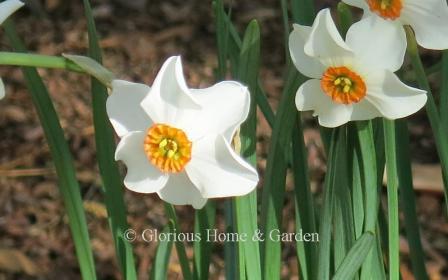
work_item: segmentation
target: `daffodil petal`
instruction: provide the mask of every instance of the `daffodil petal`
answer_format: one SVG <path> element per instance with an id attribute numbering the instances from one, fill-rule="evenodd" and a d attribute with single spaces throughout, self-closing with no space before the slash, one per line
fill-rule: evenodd
<path id="1" fill-rule="evenodd" d="M 7 18 L 21 7 L 25 4 L 24 3 L 20 1 L 16 0 L 6 0 L 8 1 L 1 2 L 0 5 L 0 24 L 2 24 Z"/>
<path id="2" fill-rule="evenodd" d="M 295 102 L 296 106 L 299 111 L 307 111 L 312 110 L 314 111 L 313 115 L 318 117 L 319 124 L 326 127 L 336 127 L 348 122 L 350 119 L 353 109 L 351 105 L 345 105 L 333 102 L 333 100 L 322 91 L 319 80 L 315 79 L 311 79 L 301 85 L 296 94 Z"/>
<path id="3" fill-rule="evenodd" d="M 186 84 L 184 76 L 180 57 L 176 56 L 169 58 L 163 65 L 156 77 L 149 94 L 142 100 L 141 105 L 146 112 L 155 123 L 164 123 L 179 127 L 178 122 L 181 121 L 185 121 L 185 115 L 192 111 L 201 109 L 201 106 L 191 97 L 191 93 Z"/>
<path id="4" fill-rule="evenodd" d="M 369 79 L 366 83 L 368 88 L 366 98 L 370 103 L 374 105 L 383 116 L 389 119 L 396 119 L 405 117 L 415 113 L 423 107 L 428 99 L 425 91 L 415 88 L 410 87 L 401 82 L 395 74 L 390 71 L 386 70 L 384 71 L 378 71 L 369 75 Z"/>
<path id="5" fill-rule="evenodd" d="M 379 110 L 365 98 L 359 102 L 352 105 L 353 109 L 350 119 L 352 121 L 357 121 L 374 119 L 374 118 L 383 116 Z"/>
<path id="6" fill-rule="evenodd" d="M 203 208 L 207 201 L 207 199 L 201 196 L 201 194 L 188 177 L 185 172 L 182 172 L 178 174 L 172 174 L 169 178 L 167 183 L 165 187 L 158 191 L 159 197 L 165 201 L 175 205 L 192 205 L 195 209 L 199 209 Z"/>
<path id="7" fill-rule="evenodd" d="M 292 60 L 294 64 L 299 71 L 306 76 L 313 78 L 320 78 L 325 70 L 325 66 L 318 60 L 305 54 L 304 50 L 304 46 L 311 32 L 311 27 L 294 24 L 293 26 L 293 30 L 289 36 L 289 49 Z"/>
<path id="8" fill-rule="evenodd" d="M 343 0 L 341 1 L 349 5 L 363 9 L 368 9 L 368 6 L 365 0 Z"/>
<path id="9" fill-rule="evenodd" d="M 149 116 L 143 109 L 140 104 L 144 97 L 149 93 L 150 87 L 143 84 L 129 82 L 122 80 L 112 80 L 112 91 L 110 96 L 108 97 L 106 105 L 107 113 L 112 124 L 118 136 L 121 137 L 130 132 L 135 131 L 146 131 L 153 123 Z"/>
<path id="10" fill-rule="evenodd" d="M 162 173 L 153 165 L 150 162 L 147 158 L 144 149 L 144 141 L 146 133 L 144 132 L 132 132 L 125 135 L 120 141 L 117 147 L 114 159 L 123 161 L 127 167 L 127 172 L 124 183 L 127 188 L 132 191 L 142 193 L 151 193 L 156 192 L 165 186 L 168 180 L 168 175 Z"/>
<path id="11" fill-rule="evenodd" d="M 403 8 L 401 18 L 403 23 L 411 25 L 415 33 L 418 44 L 425 48 L 439 50 L 448 49 L 448 6 L 446 0 L 406 0 L 405 4 Z"/>
<path id="12" fill-rule="evenodd" d="M 257 172 L 254 168 L 235 153 L 223 136 L 219 135 L 209 135 L 193 143 L 192 158 L 190 162 L 186 167 L 186 171 L 190 179 L 199 190 L 203 197 L 210 198 L 237 196 L 245 195 L 254 190 L 259 180 Z"/>
<path id="13" fill-rule="evenodd" d="M 0 79 L 0 99 L 4 98 L 5 96 L 5 87 L 3 82 L 1 78 Z"/>
<path id="14" fill-rule="evenodd" d="M 328 66 L 330 64 L 335 66 L 343 64 L 346 59 L 353 56 L 353 53 L 349 46 L 345 43 L 338 31 L 334 22 L 331 16 L 330 10 L 328 8 L 320 11 L 317 16 L 313 24 L 311 32 L 306 43 L 305 42 L 304 51 L 306 55 L 317 58 L 323 63 Z"/>
<path id="15" fill-rule="evenodd" d="M 231 81 L 223 81 L 211 87 L 203 89 L 191 89 L 192 96 L 199 105 L 203 108 L 199 111 L 189 111 L 193 115 L 187 116 L 183 119 L 178 121 L 178 124 L 185 129 L 189 137 L 192 141 L 208 134 L 222 134 L 230 143 L 236 130 L 247 117 L 250 109 L 250 96 L 248 88 L 239 83 Z"/>
<path id="16" fill-rule="evenodd" d="M 365 67 L 383 69 L 388 69 L 395 73 L 403 64 L 407 44 L 405 32 L 400 22 L 387 20 L 372 14 L 351 26 L 347 33 L 346 42 L 351 47 L 360 63 Z"/>

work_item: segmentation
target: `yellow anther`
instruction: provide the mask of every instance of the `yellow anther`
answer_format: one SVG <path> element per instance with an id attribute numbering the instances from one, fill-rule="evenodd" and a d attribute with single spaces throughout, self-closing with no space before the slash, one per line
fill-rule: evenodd
<path id="1" fill-rule="evenodd" d="M 348 78 L 344 78 L 343 80 L 345 84 L 346 85 L 351 86 L 352 85 L 352 81 Z"/>
<path id="2" fill-rule="evenodd" d="M 336 86 L 340 84 L 341 84 L 342 81 L 341 78 L 337 78 L 334 82 L 335 87 Z"/>
<path id="3" fill-rule="evenodd" d="M 351 89 L 351 86 L 349 85 L 345 85 L 343 88 L 343 92 L 345 93 L 349 93 Z"/>
<path id="4" fill-rule="evenodd" d="M 171 158 L 177 153 L 173 150 L 168 150 L 167 155 L 168 158 Z"/>
<path id="5" fill-rule="evenodd" d="M 168 143 L 168 139 L 164 138 L 159 144 L 159 148 L 163 148 L 161 149 L 165 148 L 165 147 Z"/>

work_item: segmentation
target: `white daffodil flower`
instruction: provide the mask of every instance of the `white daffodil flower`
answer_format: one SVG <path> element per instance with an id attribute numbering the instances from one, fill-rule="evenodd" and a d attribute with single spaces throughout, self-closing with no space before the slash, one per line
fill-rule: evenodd
<path id="1" fill-rule="evenodd" d="M 321 125 L 327 127 L 336 127 L 353 120 L 366 120 L 381 116 L 390 119 L 402 118 L 414 113 L 425 105 L 427 98 L 425 91 L 410 87 L 401 82 L 393 72 L 401 68 L 402 58 L 391 40 L 380 41 L 368 39 L 368 35 L 363 33 L 365 22 L 351 27 L 348 32 L 346 42 L 342 39 L 332 19 L 329 9 L 319 11 L 312 27 L 299 25 L 296 24 L 289 38 L 289 48 L 293 63 L 302 74 L 312 78 L 301 85 L 297 92 L 295 102 L 299 111 L 313 110 L 318 117 Z M 390 30 L 384 30 L 384 36 L 389 37 L 395 34 Z"/>
<path id="2" fill-rule="evenodd" d="M 203 208 L 208 198 L 214 198 L 244 195 L 254 190 L 258 182 L 258 172 L 233 150 L 230 143 L 237 129 L 249 114 L 250 96 L 247 88 L 236 82 L 222 82 L 206 89 L 189 89 L 185 81 L 180 57 L 171 57 L 164 63 L 151 88 L 145 85 L 119 80 L 112 81 L 112 92 L 107 101 L 107 111 L 111 122 L 116 132 L 121 139 L 116 150 L 115 158 L 124 162 L 127 167 L 127 174 L 124 180 L 125 187 L 133 191 L 143 193 L 157 192 L 160 198 L 172 204 L 181 205 L 189 204 L 196 208 Z"/>
<path id="3" fill-rule="evenodd" d="M 1 2 L 0 5 L 0 25 L 13 13 L 17 10 L 24 5 L 24 3 L 20 1 L 16 0 L 6 0 L 8 1 Z M 0 99 L 2 99 L 5 95 L 5 88 L 2 80 L 0 78 Z"/>
<path id="4" fill-rule="evenodd" d="M 347 4 L 358 7 L 364 10 L 364 17 L 361 21 L 366 21 L 373 25 L 382 25 L 381 29 L 377 28 L 375 31 L 380 32 L 378 35 L 373 35 L 377 38 L 381 38 L 382 32 L 398 34 L 396 38 L 391 38 L 397 42 L 395 47 L 399 47 L 401 50 L 405 49 L 407 44 L 403 25 L 410 25 L 414 31 L 418 44 L 425 48 L 439 50 L 448 49 L 448 6 L 446 0 L 342 0 Z"/>

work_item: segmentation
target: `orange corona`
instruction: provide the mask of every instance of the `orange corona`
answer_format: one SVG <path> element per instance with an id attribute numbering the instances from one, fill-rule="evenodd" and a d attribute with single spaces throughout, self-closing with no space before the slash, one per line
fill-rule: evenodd
<path id="1" fill-rule="evenodd" d="M 371 11 L 386 19 L 394 20 L 400 17 L 401 11 L 403 6 L 402 5 L 402 0 L 368 0 L 367 2 Z"/>
<path id="2" fill-rule="evenodd" d="M 183 130 L 163 124 L 155 124 L 148 129 L 144 142 L 144 150 L 151 163 L 164 173 L 177 173 L 183 171 L 186 165 L 191 160 L 191 154 L 192 144 Z"/>
<path id="3" fill-rule="evenodd" d="M 329 67 L 323 75 L 321 82 L 321 86 L 322 90 L 336 102 L 342 104 L 349 104 L 356 103 L 360 101 L 365 97 L 366 93 L 366 87 L 364 82 L 360 76 L 343 65 L 342 67 Z"/>

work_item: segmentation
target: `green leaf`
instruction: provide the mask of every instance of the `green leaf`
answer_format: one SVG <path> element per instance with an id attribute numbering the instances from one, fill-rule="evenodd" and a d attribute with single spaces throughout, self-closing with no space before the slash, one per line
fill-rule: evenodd
<path id="1" fill-rule="evenodd" d="M 419 55 L 417 43 L 412 29 L 408 26 L 405 27 L 407 33 L 408 45 L 407 51 L 412 63 L 414 72 L 415 72 L 419 86 L 427 92 L 428 99 L 426 105 L 426 112 L 432 128 L 437 149 L 441 164 L 444 187 L 445 204 L 448 211 L 448 140 L 448 132 L 446 124 L 442 120 L 439 114 L 423 65 Z M 447 113 L 445 111 L 442 116 Z M 447 102 L 444 99 L 443 102 Z M 442 103 L 441 106 L 445 106 Z"/>
<path id="2" fill-rule="evenodd" d="M 339 2 L 337 6 L 339 25 L 338 25 L 340 33 L 341 34 L 344 39 L 345 37 L 347 32 L 353 22 L 353 16 L 351 12 L 350 6 L 342 2 Z"/>
<path id="3" fill-rule="evenodd" d="M 251 101 L 250 111 L 247 120 L 241 125 L 241 154 L 252 166 L 256 167 L 256 135 L 257 121 L 255 97 L 257 94 L 257 87 L 260 51 L 260 30 L 257 22 L 253 19 L 249 24 L 246 30 L 241 48 L 237 78 L 248 85 L 251 95 Z M 253 192 L 243 197 L 236 197 L 234 203 L 237 229 L 240 234 L 245 234 L 250 238 L 245 242 L 239 242 L 238 245 L 244 255 L 244 260 L 247 279 L 261 279 L 260 253 L 258 241 L 251 239 L 257 229 L 257 192 L 255 188 Z M 238 258 L 242 259 L 241 254 Z"/>
<path id="4" fill-rule="evenodd" d="M 331 139 L 328 160 L 328 168 L 325 180 L 324 199 L 322 207 L 319 231 L 319 240 L 318 263 L 319 271 L 318 269 L 317 279 L 329 279 L 331 270 L 330 262 L 331 258 L 331 240 L 332 224 L 333 210 L 335 206 L 335 201 L 336 197 L 335 192 L 340 185 L 344 183 L 345 164 L 339 160 L 347 154 L 346 130 L 344 125 L 333 130 L 333 134 Z"/>
<path id="5" fill-rule="evenodd" d="M 49 95 L 48 91 L 38 73 L 34 68 L 24 67 L 22 69 L 30 92 L 33 103 L 36 109 L 44 131 L 54 163 L 59 181 L 59 189 L 63 199 L 66 212 L 69 219 L 69 223 L 81 273 L 83 279 L 96 279 L 95 267 L 90 244 L 88 230 L 80 192 L 80 187 L 77 181 L 72 157 L 70 153 L 69 147 L 64 137 L 64 133 L 60 125 L 58 117 Z M 3 23 L 6 34 L 15 50 L 19 52 L 27 52 L 26 48 L 16 32 L 12 22 L 9 20 Z"/>
<path id="6" fill-rule="evenodd" d="M 193 245 L 194 249 L 194 264 L 193 279 L 209 279 L 209 267 L 211 259 L 212 246 L 213 242 L 208 242 L 204 237 L 199 241 L 195 241 Z M 209 200 L 204 208 L 199 210 L 195 210 L 195 233 L 196 233 L 203 237 L 207 236 L 207 229 L 212 229 L 215 225 L 216 207 L 214 202 Z"/>
<path id="7" fill-rule="evenodd" d="M 333 219 L 334 223 L 334 266 L 337 267 L 340 265 L 348 251 L 355 241 L 355 231 L 353 221 L 354 219 L 353 214 L 352 199 L 348 179 L 351 174 L 349 174 L 347 164 L 348 160 L 347 157 L 349 154 L 347 150 L 347 141 L 344 148 L 346 152 L 338 155 L 338 171 L 335 178 Z M 344 131 L 348 133 L 348 129 Z"/>
<path id="8" fill-rule="evenodd" d="M 153 264 L 151 271 L 151 275 L 150 279 L 155 280 L 162 280 L 167 279 L 168 275 L 168 267 L 170 262 L 171 253 L 173 245 L 173 240 L 169 237 L 168 240 L 163 241 L 159 241 L 154 259 Z M 166 226 L 162 232 L 162 234 L 174 233 L 174 227 L 171 223 Z"/>
<path id="9" fill-rule="evenodd" d="M 124 231 L 128 229 L 126 217 L 126 209 L 124 201 L 123 185 L 117 164 L 114 157 L 115 149 L 114 134 L 107 115 L 106 108 L 106 102 L 108 95 L 106 87 L 99 82 L 96 78 L 92 78 L 91 83 L 91 88 L 94 126 L 95 130 L 95 139 L 97 155 L 97 159 L 102 180 L 106 207 L 108 212 L 109 222 L 112 233 L 119 266 L 124 279 L 135 279 L 137 278 L 133 253 L 131 244 L 123 238 Z M 88 0 L 84 0 L 84 5 L 89 38 L 89 55 L 93 60 L 77 57 L 73 60 L 79 65 L 87 69 L 101 69 L 101 51 L 98 42 L 98 38 L 89 2 Z M 94 59 L 99 63 L 92 62 Z M 69 57 L 73 59 L 73 55 Z"/>
<path id="10" fill-rule="evenodd" d="M 412 178 L 411 161 L 409 143 L 409 134 L 406 120 L 396 120 L 397 150 L 397 159 L 399 163 L 398 168 L 398 174 L 400 185 L 400 189 L 401 203 L 404 216 L 404 222 L 407 239 L 409 244 L 411 261 L 412 263 L 412 270 L 416 279 L 423 280 L 429 279 L 425 265 L 425 258 L 421 242 L 420 231 L 418 224 L 418 219 L 416 211 L 416 204 Z"/>
<path id="11" fill-rule="evenodd" d="M 338 268 L 332 280 L 341 280 L 352 279 L 361 266 L 369 252 L 370 252 L 374 243 L 375 238 L 374 234 L 370 232 L 366 232 L 358 239 L 350 250 L 340 266 Z"/>
<path id="12" fill-rule="evenodd" d="M 232 63 L 235 68 L 233 72 L 234 74 L 237 70 L 238 61 L 242 45 L 242 41 L 237 32 L 229 17 L 225 13 L 222 6 L 220 10 L 218 5 L 218 12 L 224 20 L 226 25 L 225 30 L 229 33 L 231 41 L 229 39 L 227 50 L 228 48 L 228 54 Z M 267 96 L 259 80 L 257 83 L 257 93 L 255 97 L 256 102 L 267 121 L 270 126 L 273 127 L 275 115 L 268 101 Z M 222 2 L 223 1 L 217 1 Z"/>
<path id="13" fill-rule="evenodd" d="M 440 115 L 441 121 L 447 132 L 448 132 L 448 50 L 444 50 L 443 53 L 441 64 L 442 64 L 442 83 L 440 95 L 440 102 L 439 106 L 440 110 Z M 431 69 L 428 69 L 427 73 L 429 74 Z"/>
<path id="14" fill-rule="evenodd" d="M 294 179 L 294 194 L 295 206 L 296 232 L 302 231 L 308 233 L 313 233 L 317 232 L 316 225 L 316 220 L 314 211 L 315 207 L 313 200 L 313 196 L 311 192 L 309 181 L 307 161 L 307 153 L 305 147 L 300 117 L 298 115 L 292 135 L 292 150 L 293 154 L 292 159 L 292 168 Z M 317 244 L 313 242 L 305 242 L 297 241 L 296 244 L 298 261 L 298 265 L 300 269 L 300 279 L 315 279 L 317 271 L 316 266 L 314 263 L 317 259 Z"/>
<path id="15" fill-rule="evenodd" d="M 294 22 L 299 24 L 311 26 L 314 20 L 315 14 L 314 0 L 292 0 L 291 3 L 292 17 Z"/>
<path id="16" fill-rule="evenodd" d="M 175 245 L 180 264 L 184 280 L 191 280 L 193 279 L 188 258 L 186 252 L 184 243 L 180 241 L 176 242 L 175 241 Z M 165 211 L 170 223 L 170 230 L 174 232 L 181 232 L 178 221 L 174 206 L 168 203 L 164 203 L 165 209 Z"/>
<path id="17" fill-rule="evenodd" d="M 398 181 L 397 152 L 396 148 L 397 146 L 395 130 L 395 121 L 385 120 L 384 123 L 385 138 L 386 158 L 387 182 L 388 210 L 388 220 L 389 232 L 388 236 L 389 240 L 389 275 L 390 279 L 399 279 L 399 228 L 398 191 L 399 183 Z"/>
<path id="18" fill-rule="evenodd" d="M 261 229 L 265 234 L 275 230 L 281 230 L 282 220 L 282 209 L 284 197 L 287 167 L 285 155 L 289 150 L 291 139 L 291 133 L 294 126 L 294 121 L 297 111 L 294 103 L 295 93 L 298 87 L 305 79 L 303 76 L 299 75 L 294 67 L 291 65 L 288 71 L 288 75 L 282 95 L 275 120 L 269 149 L 263 189 L 263 193 L 261 209 Z M 281 266 L 281 244 L 268 238 L 263 242 L 262 253 L 262 266 L 264 279 L 279 279 Z"/>
<path id="19" fill-rule="evenodd" d="M 104 85 L 110 87 L 111 83 L 114 78 L 113 73 L 108 70 L 95 60 L 89 57 L 82 56 L 78 55 L 63 54 L 63 56 L 71 61 L 81 68 L 84 72 L 89 74 L 94 77 Z M 91 30 L 94 26 L 90 28 Z"/>

